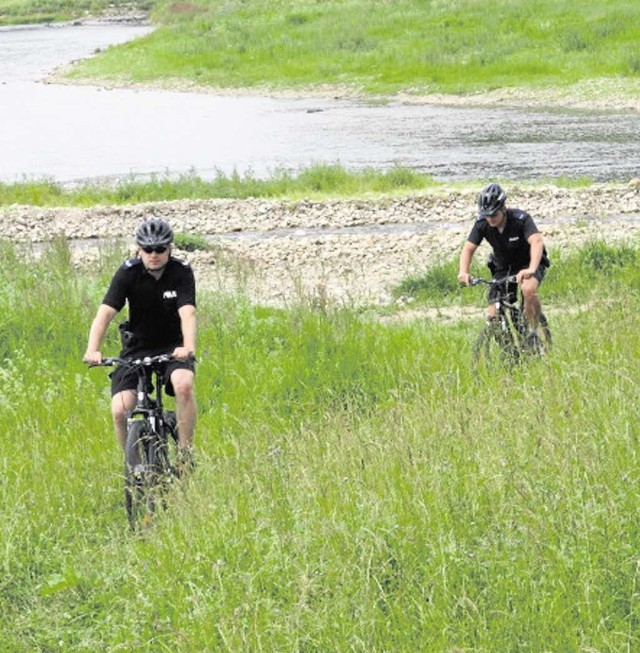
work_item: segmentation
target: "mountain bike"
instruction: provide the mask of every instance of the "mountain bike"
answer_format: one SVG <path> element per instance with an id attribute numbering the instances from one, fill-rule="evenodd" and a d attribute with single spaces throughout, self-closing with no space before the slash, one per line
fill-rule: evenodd
<path id="1" fill-rule="evenodd" d="M 550 350 L 552 342 L 551 332 L 545 315 L 541 314 L 537 331 L 531 331 L 524 314 L 524 299 L 521 292 L 513 289 L 516 279 L 515 274 L 498 279 L 472 278 L 469 285 L 474 286 L 482 284 L 496 287 L 493 300 L 496 310 L 495 319 L 490 319 L 479 334 L 473 348 L 474 369 L 478 372 L 494 368 L 499 364 L 505 367 L 512 366 L 528 355 L 543 356 Z"/>
<path id="2" fill-rule="evenodd" d="M 124 471 L 125 481 L 125 503 L 129 523 L 134 530 L 148 526 L 167 489 L 179 475 L 170 460 L 175 459 L 178 434 L 175 412 L 163 410 L 163 373 L 165 364 L 173 360 L 172 356 L 165 354 L 135 359 L 106 358 L 98 365 L 105 366 L 121 365 L 137 373 L 136 406 L 127 413 L 127 428 Z"/>

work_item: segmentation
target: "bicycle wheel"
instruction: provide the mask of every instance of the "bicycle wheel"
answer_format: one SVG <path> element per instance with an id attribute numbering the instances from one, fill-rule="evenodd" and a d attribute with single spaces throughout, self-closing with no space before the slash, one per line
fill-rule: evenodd
<path id="1" fill-rule="evenodd" d="M 546 355 L 550 351 L 552 343 L 552 338 L 551 333 L 546 316 L 542 314 L 540 317 L 538 329 L 534 332 L 528 334 L 524 343 L 524 348 L 527 353 L 542 357 Z"/>
<path id="2" fill-rule="evenodd" d="M 508 368 L 512 366 L 517 362 L 519 355 L 518 349 L 510 331 L 504 330 L 498 325 L 489 324 L 482 330 L 477 339 L 473 349 L 473 357 L 474 371 L 478 374 L 485 372 L 494 371 L 500 368 Z"/>
<path id="3" fill-rule="evenodd" d="M 153 432 L 147 420 L 132 423 L 128 428 L 127 439 L 125 449 L 125 502 L 128 520 L 134 530 L 148 526 L 152 516 L 155 511 L 157 499 L 156 494 L 159 476 L 159 456 L 157 435 Z"/>
<path id="4" fill-rule="evenodd" d="M 543 313 L 540 316 L 540 329 L 539 329 L 541 341 L 545 349 L 545 352 L 547 352 L 551 349 L 552 345 L 552 334 L 546 317 Z"/>

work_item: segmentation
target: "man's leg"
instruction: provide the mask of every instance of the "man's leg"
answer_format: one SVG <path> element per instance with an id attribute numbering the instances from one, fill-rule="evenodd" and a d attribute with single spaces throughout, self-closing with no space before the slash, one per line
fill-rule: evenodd
<path id="1" fill-rule="evenodd" d="M 176 401 L 176 408 L 179 439 L 178 446 L 184 449 L 192 447 L 196 421 L 196 403 L 194 389 L 194 375 L 193 371 L 186 369 L 176 369 L 171 374 L 171 381 L 174 390 Z"/>
<path id="2" fill-rule="evenodd" d="M 127 390 L 113 394 L 111 407 L 115 433 L 119 444 L 124 451 L 126 442 L 126 412 L 134 408 L 136 401 L 135 391 L 131 390 Z"/>
<path id="3" fill-rule="evenodd" d="M 536 329 L 538 325 L 541 312 L 541 303 L 537 291 L 539 284 L 539 280 L 532 276 L 532 277 L 523 280 L 521 288 L 524 299 L 524 309 L 525 317 L 531 329 Z"/>

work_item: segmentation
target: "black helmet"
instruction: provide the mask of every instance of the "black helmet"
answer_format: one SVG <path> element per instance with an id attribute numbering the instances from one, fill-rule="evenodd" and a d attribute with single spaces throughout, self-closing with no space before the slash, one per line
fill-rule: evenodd
<path id="1" fill-rule="evenodd" d="M 496 213 L 496 212 L 504 207 L 506 199 L 506 194 L 498 183 L 492 183 L 479 193 L 477 198 L 479 214 L 479 219 L 483 219 Z"/>
<path id="2" fill-rule="evenodd" d="M 167 222 L 158 218 L 152 218 L 146 220 L 139 225 L 136 234 L 136 243 L 141 247 L 169 245 L 173 242 L 173 231 Z"/>

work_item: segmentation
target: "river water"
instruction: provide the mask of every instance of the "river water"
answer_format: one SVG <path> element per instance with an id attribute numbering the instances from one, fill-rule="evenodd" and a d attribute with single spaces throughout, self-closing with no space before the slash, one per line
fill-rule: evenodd
<path id="1" fill-rule="evenodd" d="M 640 174 L 640 115 L 631 113 L 447 107 L 443 106 L 373 105 L 360 101 L 328 99 L 284 99 L 208 95 L 189 93 L 46 84 L 41 81 L 55 66 L 92 55 L 96 50 L 147 34 L 149 27 L 121 25 L 84 25 L 80 26 L 0 28 L 0 181 L 9 182 L 46 177 L 64 183 L 155 174 L 171 176 L 192 172 L 208 180 L 219 172 L 249 173 L 261 178 L 278 169 L 296 171 L 314 163 L 338 163 L 349 169 L 388 169 L 395 165 L 408 166 L 438 179 L 455 181 L 499 177 L 528 180 L 560 176 L 586 176 L 599 181 L 625 181 Z"/>

